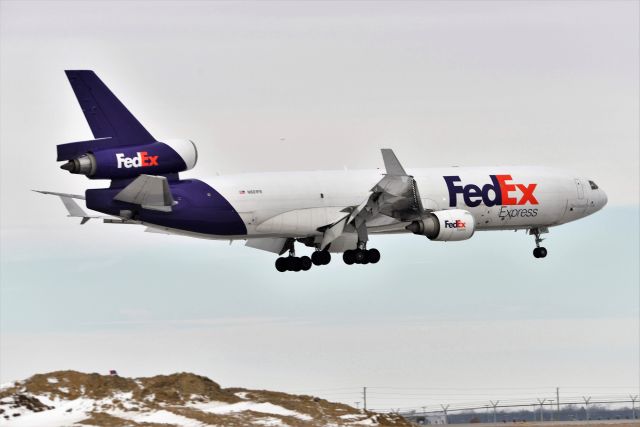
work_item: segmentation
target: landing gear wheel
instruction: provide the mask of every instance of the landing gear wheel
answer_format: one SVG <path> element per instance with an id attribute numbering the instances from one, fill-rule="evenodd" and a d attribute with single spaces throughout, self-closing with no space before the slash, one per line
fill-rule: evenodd
<path id="1" fill-rule="evenodd" d="M 302 271 L 307 271 L 311 268 L 312 264 L 312 263 L 311 259 L 307 256 L 304 256 L 299 258 L 299 263 Z"/>
<path id="2" fill-rule="evenodd" d="M 373 264 L 377 263 L 380 259 L 381 256 L 379 251 L 374 248 L 367 251 L 367 258 L 369 262 Z"/>
<path id="3" fill-rule="evenodd" d="M 328 265 L 331 260 L 331 256 L 329 252 L 325 250 L 321 250 L 323 251 L 315 251 L 311 256 L 311 261 L 312 261 L 314 265 L 318 266 L 323 265 Z"/>
<path id="4" fill-rule="evenodd" d="M 354 250 L 346 250 L 343 254 L 343 260 L 347 265 L 351 265 L 355 263 L 355 255 Z"/>
<path id="5" fill-rule="evenodd" d="M 280 272 L 284 272 L 288 270 L 288 264 L 286 258 L 283 258 L 281 257 L 276 260 L 275 265 L 276 269 Z"/>
<path id="6" fill-rule="evenodd" d="M 292 256 L 288 258 L 289 270 L 292 271 L 297 272 L 301 271 L 302 267 L 300 258 L 299 258 Z"/>
<path id="7" fill-rule="evenodd" d="M 312 263 L 317 266 L 323 265 L 323 260 L 322 251 L 316 251 L 312 253 L 311 258 Z"/>
<path id="8" fill-rule="evenodd" d="M 533 254 L 535 258 L 543 258 L 547 256 L 547 252 L 546 248 L 542 247 L 538 247 L 533 250 Z"/>
<path id="9" fill-rule="evenodd" d="M 356 249 L 354 255 L 354 259 L 355 263 L 360 264 L 365 264 L 366 262 L 366 251 L 361 249 Z"/>

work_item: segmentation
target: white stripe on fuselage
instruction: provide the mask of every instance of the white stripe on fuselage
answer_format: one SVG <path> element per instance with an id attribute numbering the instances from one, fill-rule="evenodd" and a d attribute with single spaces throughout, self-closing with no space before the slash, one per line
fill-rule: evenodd
<path id="1" fill-rule="evenodd" d="M 557 225 L 581 218 L 596 211 L 587 207 L 589 194 L 584 197 L 586 201 L 577 199 L 576 183 L 577 175 L 551 168 L 526 166 L 505 167 L 462 167 L 415 169 L 408 169 L 407 173 L 414 176 L 425 209 L 438 210 L 457 208 L 470 211 L 475 219 L 478 230 L 501 229 L 516 229 Z M 330 211 L 359 205 L 369 197 L 370 191 L 383 176 L 384 170 L 339 170 L 334 171 L 281 172 L 241 174 L 202 179 L 227 199 L 241 216 L 247 227 L 247 236 L 279 235 L 272 232 L 260 232 L 257 228 L 267 220 L 289 212 L 310 209 L 326 208 Z M 449 192 L 443 176 L 460 176 L 460 186 L 474 184 L 480 187 L 491 182 L 490 175 L 512 175 L 511 183 L 526 185 L 536 184 L 534 194 L 538 204 L 529 204 L 509 206 L 499 205 L 490 207 L 482 203 L 476 207 L 470 207 L 465 204 L 461 195 L 457 196 L 456 206 L 449 206 Z M 385 224 L 368 224 L 372 232 L 396 232 L 404 230 L 404 224 L 384 217 Z M 515 189 L 510 196 L 520 197 L 519 189 Z M 313 234 L 316 229 L 309 229 L 308 233 Z M 577 210 L 569 209 L 574 206 L 578 206 Z"/>

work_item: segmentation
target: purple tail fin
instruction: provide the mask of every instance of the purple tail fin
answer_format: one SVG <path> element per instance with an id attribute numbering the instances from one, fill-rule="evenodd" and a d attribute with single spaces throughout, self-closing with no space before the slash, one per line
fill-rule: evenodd
<path id="1" fill-rule="evenodd" d="M 114 145 L 136 145 L 156 142 L 153 137 L 105 85 L 92 70 L 66 70 L 65 72 L 68 78 L 87 121 L 95 138 L 112 138 Z"/>

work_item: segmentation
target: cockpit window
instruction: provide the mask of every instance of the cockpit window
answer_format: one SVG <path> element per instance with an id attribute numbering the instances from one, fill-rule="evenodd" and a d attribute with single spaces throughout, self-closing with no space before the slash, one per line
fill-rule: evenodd
<path id="1" fill-rule="evenodd" d="M 593 181 L 590 180 L 588 181 L 592 190 L 594 190 L 598 189 L 598 188 L 597 184 Z"/>

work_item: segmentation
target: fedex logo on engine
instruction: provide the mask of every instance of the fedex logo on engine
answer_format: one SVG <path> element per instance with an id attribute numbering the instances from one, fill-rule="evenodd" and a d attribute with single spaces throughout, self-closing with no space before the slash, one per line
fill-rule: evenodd
<path id="1" fill-rule="evenodd" d="M 444 223 L 445 228 L 454 228 L 456 229 L 461 228 L 465 228 L 466 226 L 465 222 L 464 222 L 460 220 L 453 221 L 445 220 Z"/>
<path id="2" fill-rule="evenodd" d="M 466 205 L 470 207 L 474 207 L 478 206 L 482 203 L 489 207 L 497 205 L 524 205 L 528 203 L 532 205 L 539 205 L 534 193 L 537 183 L 527 184 L 512 183 L 513 179 L 511 175 L 489 175 L 491 182 L 486 184 L 481 187 L 475 184 L 459 185 L 461 181 L 460 176 L 445 176 L 443 177 L 447 185 L 449 194 L 449 205 L 454 208 L 457 204 L 457 195 L 461 194 Z"/>
<path id="3" fill-rule="evenodd" d="M 122 153 L 116 153 L 117 165 L 118 168 L 136 168 L 143 167 L 158 166 L 158 155 L 154 156 L 150 156 L 146 150 L 141 152 L 137 152 L 135 157 L 127 157 Z"/>

